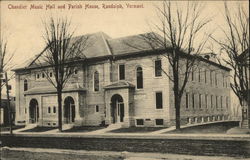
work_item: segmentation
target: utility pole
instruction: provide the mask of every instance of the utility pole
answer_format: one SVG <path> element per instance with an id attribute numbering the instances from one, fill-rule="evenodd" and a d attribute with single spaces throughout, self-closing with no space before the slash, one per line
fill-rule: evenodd
<path id="1" fill-rule="evenodd" d="M 10 134 L 12 135 L 13 134 L 12 131 L 12 117 L 11 113 L 12 115 L 11 110 L 10 103 L 9 92 L 9 88 L 8 81 L 7 72 L 5 72 L 5 77 L 6 83 L 5 81 L 6 86 L 7 100 L 7 106 L 9 110 L 8 111 L 9 118 L 10 128 Z"/>

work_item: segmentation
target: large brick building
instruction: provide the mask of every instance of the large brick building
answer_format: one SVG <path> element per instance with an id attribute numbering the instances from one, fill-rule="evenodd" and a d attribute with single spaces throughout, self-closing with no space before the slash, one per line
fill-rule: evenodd
<path id="1" fill-rule="evenodd" d="M 106 124 L 121 123 L 123 127 L 134 126 L 169 126 L 174 124 L 175 118 L 175 111 L 172 86 L 173 85 L 164 72 L 171 72 L 167 58 L 159 51 L 155 51 L 137 35 L 113 39 L 102 32 L 91 34 L 89 41 L 93 42 L 91 46 L 84 51 L 84 60 L 75 64 L 77 68 L 67 84 L 63 91 L 63 124 L 94 126 Z M 199 65 L 191 75 L 184 94 L 181 106 L 181 123 L 195 123 L 227 119 L 229 115 L 230 106 L 229 69 L 205 58 L 201 58 Z M 44 126 L 57 126 L 57 104 L 56 91 L 48 81 L 35 62 L 43 52 L 22 66 L 15 69 L 16 77 L 16 121 L 17 123 L 25 120 L 26 124 L 33 123 Z M 140 48 L 125 44 L 128 43 L 141 46 Z M 53 78 L 53 72 L 49 75 Z"/>

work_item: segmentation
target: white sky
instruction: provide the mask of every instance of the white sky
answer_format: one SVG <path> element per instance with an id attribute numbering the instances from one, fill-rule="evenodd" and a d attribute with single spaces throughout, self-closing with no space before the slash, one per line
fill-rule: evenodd
<path id="1" fill-rule="evenodd" d="M 155 9 L 154 5 L 161 3 L 158 1 L 113 1 L 94 1 L 90 2 L 86 1 L 42 1 L 0 1 L 1 12 L 1 16 L 0 20 L 1 24 L 1 32 L 8 36 L 9 51 L 15 51 L 14 63 L 18 65 L 22 63 L 29 58 L 40 52 L 43 49 L 44 45 L 42 37 L 42 25 L 41 20 L 51 15 L 62 15 L 71 17 L 73 26 L 77 27 L 75 35 L 79 35 L 88 33 L 92 33 L 102 31 L 114 38 L 124 36 L 148 32 L 149 30 L 148 22 L 154 21 L 156 18 Z M 223 26 L 223 1 L 203 1 L 205 7 L 203 13 L 204 17 L 210 16 L 213 20 L 209 25 L 207 29 L 210 30 L 216 30 L 214 33 L 216 37 L 220 37 L 221 33 L 219 26 Z M 58 9 L 50 10 L 45 9 L 46 4 L 55 4 L 56 6 L 65 4 L 67 8 L 68 4 L 81 4 L 84 8 L 85 4 L 92 4 L 90 5 L 99 4 L 100 9 L 81 9 L 67 10 L 69 9 L 61 10 Z M 125 9 L 102 9 L 102 3 L 107 4 L 122 4 Z M 242 3 L 246 8 L 248 14 L 249 8 L 248 9 L 249 1 L 228 1 L 229 7 L 235 8 L 238 3 Z M 134 4 L 143 4 L 144 8 L 136 9 L 127 8 L 125 3 Z M 28 9 L 8 9 L 9 5 L 27 5 Z M 41 5 L 44 7 L 43 9 L 29 10 L 30 4 Z M 183 4 L 183 2 L 175 2 L 179 5 Z"/>

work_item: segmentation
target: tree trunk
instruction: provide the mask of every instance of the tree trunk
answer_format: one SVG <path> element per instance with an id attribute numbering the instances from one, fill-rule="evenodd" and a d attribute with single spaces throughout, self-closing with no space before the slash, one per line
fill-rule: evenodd
<path id="1" fill-rule="evenodd" d="M 175 108 L 176 112 L 175 110 L 176 124 L 176 129 L 180 129 L 180 100 L 179 102 L 178 96 L 175 95 Z"/>
<path id="2" fill-rule="evenodd" d="M 58 128 L 61 133 L 62 129 L 62 89 L 63 88 L 59 87 L 57 89 L 57 95 L 58 99 L 57 97 L 58 103 Z"/>

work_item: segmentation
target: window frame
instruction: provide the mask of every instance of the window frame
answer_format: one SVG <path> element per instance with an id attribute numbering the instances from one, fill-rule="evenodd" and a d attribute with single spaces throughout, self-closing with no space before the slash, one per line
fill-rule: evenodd
<path id="1" fill-rule="evenodd" d="M 118 64 L 118 80 L 125 80 L 126 79 L 126 75 L 125 72 L 126 74 L 125 64 Z M 123 79 L 121 79 L 121 74 L 120 76 L 121 72 L 120 70 L 121 66 L 125 67 L 123 69 Z"/>
<path id="2" fill-rule="evenodd" d="M 143 73 L 143 68 L 141 66 L 137 66 L 136 69 L 136 76 L 135 74 L 136 78 L 136 89 L 138 90 L 142 90 L 144 88 L 144 84 Z M 141 68 L 141 72 L 140 70 L 141 76 L 141 86 L 139 89 L 138 86 L 139 86 L 138 83 L 139 85 L 138 80 L 138 75 L 139 71 L 138 73 L 138 68 Z"/>
<path id="3" fill-rule="evenodd" d="M 24 87 L 23 85 L 24 89 L 22 90 L 27 91 L 28 89 L 28 80 L 26 79 L 24 79 L 24 85 L 23 83 Z"/>
<path id="4" fill-rule="evenodd" d="M 155 94 L 155 108 L 156 110 L 160 110 L 163 109 L 164 104 L 162 103 L 164 103 L 163 100 L 163 92 L 161 91 L 156 91 Z M 161 94 L 161 108 L 158 108 L 160 107 L 156 104 L 158 104 L 157 99 L 157 94 Z"/>
<path id="5" fill-rule="evenodd" d="M 155 59 L 154 62 L 154 77 L 159 78 L 157 77 L 162 77 L 162 59 Z M 157 71 L 156 61 L 157 63 L 159 60 L 160 64 L 160 75 L 157 75 L 158 72 Z"/>
<path id="6" fill-rule="evenodd" d="M 95 92 L 99 92 L 100 90 L 100 79 L 99 72 L 96 70 L 93 74 L 93 91 Z M 98 85 L 97 91 L 96 88 L 96 79 L 95 78 L 97 72 L 98 77 L 97 81 L 98 79 L 97 87 Z"/>

